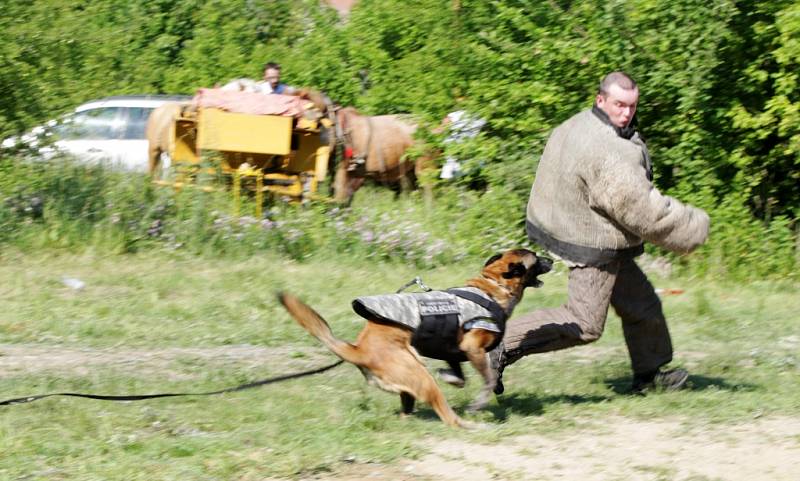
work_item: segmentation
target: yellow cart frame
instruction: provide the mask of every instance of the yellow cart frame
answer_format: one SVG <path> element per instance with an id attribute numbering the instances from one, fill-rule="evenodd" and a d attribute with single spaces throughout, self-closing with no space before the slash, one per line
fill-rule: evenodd
<path id="1" fill-rule="evenodd" d="M 196 175 L 201 172 L 201 152 L 214 151 L 221 153 L 219 171 L 232 177 L 235 210 L 237 215 L 243 183 L 255 184 L 249 187 L 256 192 L 257 217 L 261 216 L 261 208 L 264 192 L 297 200 L 303 200 L 316 195 L 319 183 L 326 179 L 331 146 L 323 138 L 322 131 L 329 119 L 318 121 L 282 116 L 233 113 L 214 108 L 202 108 L 195 110 L 188 109 L 173 122 L 171 129 L 170 155 L 174 177 L 173 181 L 157 180 L 159 184 L 173 185 L 178 188 L 195 184 Z"/>

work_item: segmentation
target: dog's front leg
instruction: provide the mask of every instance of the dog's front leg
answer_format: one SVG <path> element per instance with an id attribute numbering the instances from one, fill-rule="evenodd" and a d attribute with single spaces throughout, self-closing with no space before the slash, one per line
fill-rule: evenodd
<path id="1" fill-rule="evenodd" d="M 496 383 L 496 377 L 493 371 L 489 367 L 489 363 L 488 354 L 482 350 L 479 352 L 466 352 L 467 356 L 473 366 L 484 378 L 484 383 L 477 396 L 468 407 L 468 411 L 476 411 L 484 408 L 488 405 Z"/>
<path id="2" fill-rule="evenodd" d="M 490 360 L 484 346 L 491 345 L 494 339 L 494 333 L 478 329 L 474 329 L 465 334 L 459 346 L 461 350 L 465 353 L 472 366 L 481 374 L 484 379 L 484 384 L 478 395 L 468 407 L 468 411 L 477 411 L 487 406 L 492 394 L 497 380 L 494 372 L 490 367 Z"/>

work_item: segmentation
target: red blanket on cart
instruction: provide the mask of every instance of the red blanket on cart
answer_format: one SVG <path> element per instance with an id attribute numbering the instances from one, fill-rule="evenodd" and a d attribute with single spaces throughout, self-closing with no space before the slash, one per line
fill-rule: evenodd
<path id="1" fill-rule="evenodd" d="M 269 94 L 235 91 L 228 91 L 211 88 L 200 88 L 192 101 L 197 108 L 218 108 L 229 112 L 262 115 L 275 115 L 301 117 L 304 111 L 303 104 L 309 102 L 296 96 L 276 94 Z"/>

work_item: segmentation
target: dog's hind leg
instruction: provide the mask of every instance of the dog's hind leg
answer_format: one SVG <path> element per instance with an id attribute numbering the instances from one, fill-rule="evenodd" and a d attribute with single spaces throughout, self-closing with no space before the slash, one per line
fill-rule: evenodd
<path id="1" fill-rule="evenodd" d="M 444 423 L 454 426 L 472 427 L 467 422 L 458 417 L 448 404 L 442 392 L 429 372 L 422 358 L 410 345 L 411 335 L 410 331 L 393 326 L 369 321 L 367 326 L 359 335 L 356 343 L 359 357 L 369 382 L 386 391 L 400 394 L 405 407 L 406 397 L 429 403 Z"/>
<path id="2" fill-rule="evenodd" d="M 379 380 L 379 384 L 385 389 L 393 387 L 396 392 L 400 391 L 404 409 L 411 406 L 414 399 L 430 404 L 442 421 L 451 426 L 472 427 L 472 425 L 459 417 L 448 404 L 441 390 L 416 353 L 409 346 L 401 349 L 384 350 L 383 354 L 386 361 L 372 366 L 372 372 Z"/>
<path id="3" fill-rule="evenodd" d="M 416 398 L 431 405 L 434 410 L 443 422 L 449 425 L 470 428 L 476 427 L 475 425 L 466 421 L 461 418 L 452 410 L 443 393 L 433 378 L 424 366 L 421 366 L 415 378 L 414 393 Z"/>
<path id="4" fill-rule="evenodd" d="M 402 415 L 409 415 L 413 413 L 414 408 L 416 400 L 414 396 L 406 392 L 402 392 L 400 393 L 402 408 Z"/>

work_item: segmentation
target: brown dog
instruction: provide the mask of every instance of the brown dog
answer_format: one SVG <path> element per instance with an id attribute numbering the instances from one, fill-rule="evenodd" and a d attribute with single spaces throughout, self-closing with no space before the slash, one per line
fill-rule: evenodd
<path id="1" fill-rule="evenodd" d="M 441 419 L 448 425 L 466 427 L 470 426 L 452 410 L 414 345 L 416 338 L 414 329 L 406 325 L 390 321 L 379 314 L 370 315 L 355 344 L 337 339 L 324 319 L 310 307 L 290 294 L 280 293 L 278 298 L 295 320 L 342 359 L 357 365 L 369 382 L 387 391 L 400 394 L 404 414 L 411 413 L 416 399 L 429 403 Z M 464 296 L 463 290 L 478 292 L 479 296 L 462 302 L 483 302 L 489 311 L 497 313 L 503 319 L 494 319 L 502 325 L 520 300 L 526 287 L 538 287 L 542 284 L 536 277 L 551 270 L 552 263 L 549 259 L 537 257 L 535 253 L 524 249 L 515 249 L 492 257 L 485 264 L 480 275 L 467 281 L 466 288 L 448 291 L 458 296 Z M 487 351 L 500 342 L 503 330 L 491 329 L 492 323 L 466 323 L 458 325 L 455 341 L 457 348 L 484 378 L 484 385 L 469 409 L 479 409 L 487 404 L 496 383 L 495 371 L 491 369 Z M 432 310 L 442 310 L 440 300 L 438 306 Z"/>

